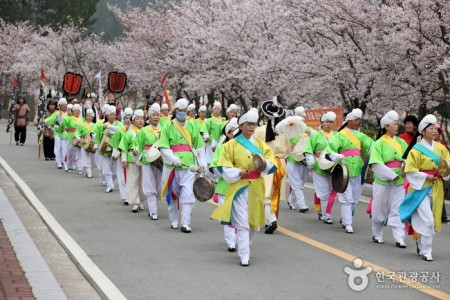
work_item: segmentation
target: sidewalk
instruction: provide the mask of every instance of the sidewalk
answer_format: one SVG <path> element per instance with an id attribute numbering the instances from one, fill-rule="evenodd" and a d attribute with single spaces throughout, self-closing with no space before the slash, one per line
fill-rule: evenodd
<path id="1" fill-rule="evenodd" d="M 1 222 L 0 231 L 0 285 L 1 299 L 68 299 L 65 295 L 33 241 L 8 200 L 2 188 L 0 188 L 0 218 Z"/>
<path id="2" fill-rule="evenodd" d="M 0 219 L 0 299 L 18 299 L 19 297 L 24 300 L 35 299 L 30 285 L 27 280 L 18 260 L 4 228 L 3 224 Z"/>

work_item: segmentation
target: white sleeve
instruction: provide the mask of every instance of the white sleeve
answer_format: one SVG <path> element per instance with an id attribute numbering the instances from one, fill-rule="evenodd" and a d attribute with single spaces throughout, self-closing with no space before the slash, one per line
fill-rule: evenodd
<path id="1" fill-rule="evenodd" d="M 203 133 L 203 138 L 205 142 L 209 137 L 208 133 L 204 132 Z"/>
<path id="2" fill-rule="evenodd" d="M 223 174 L 218 171 L 217 168 L 214 168 L 212 169 L 214 174 L 219 177 L 223 177 Z"/>
<path id="3" fill-rule="evenodd" d="M 392 180 L 398 176 L 395 172 L 385 165 L 383 164 L 375 163 L 370 165 L 374 173 L 379 179 L 384 181 L 388 181 Z"/>
<path id="4" fill-rule="evenodd" d="M 58 114 L 58 125 L 62 125 L 62 124 L 64 120 L 64 118 L 62 114 Z"/>
<path id="5" fill-rule="evenodd" d="M 262 174 L 268 174 L 268 172 L 272 169 L 274 165 L 270 162 L 266 160 L 266 167 L 264 171 L 263 170 Z"/>
<path id="6" fill-rule="evenodd" d="M 165 148 L 159 148 L 159 150 L 161 154 L 161 156 L 164 162 L 168 164 L 173 165 L 173 161 L 174 162 L 178 160 L 179 160 L 178 157 L 175 156 L 173 151 L 171 149 Z"/>
<path id="7" fill-rule="evenodd" d="M 237 182 L 241 179 L 240 174 L 241 170 L 237 168 L 231 167 L 222 167 L 222 174 L 221 174 L 224 180 L 229 184 L 231 184 Z"/>
<path id="8" fill-rule="evenodd" d="M 213 140 L 212 139 L 211 146 L 213 148 L 215 148 L 217 146 L 218 142 L 219 141 Z"/>
<path id="9" fill-rule="evenodd" d="M 407 174 L 406 172 L 406 177 L 410 185 L 413 189 L 418 190 L 422 189 L 424 184 L 426 180 L 427 174 L 422 172 L 408 172 Z"/>

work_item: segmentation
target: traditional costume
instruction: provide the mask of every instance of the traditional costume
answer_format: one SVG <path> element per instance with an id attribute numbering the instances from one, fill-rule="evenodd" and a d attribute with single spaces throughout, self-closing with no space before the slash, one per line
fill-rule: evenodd
<path id="1" fill-rule="evenodd" d="M 195 104 L 192 103 L 188 105 L 187 110 L 187 121 L 191 121 L 195 119 L 196 112 L 196 108 Z"/>
<path id="2" fill-rule="evenodd" d="M 369 162 L 374 174 L 373 193 L 373 197 L 370 203 L 368 211 L 372 217 L 372 228 L 373 242 L 383 244 L 383 230 L 385 225 L 390 225 L 397 247 L 403 248 L 407 247 L 404 241 L 404 227 L 400 219 L 398 209 L 400 202 L 405 198 L 405 190 L 403 186 L 404 180 L 401 172 L 401 168 L 403 161 L 402 157 L 408 146 L 404 140 L 395 136 L 391 137 L 385 133 L 373 143 L 371 152 Z M 382 130 L 386 131 L 385 126 L 398 122 L 398 114 L 394 111 L 390 111 L 381 118 L 380 122 L 380 126 Z"/>
<path id="3" fill-rule="evenodd" d="M 72 106 L 72 116 L 66 116 L 61 127 L 67 133 L 66 152 L 66 163 L 64 167 L 64 171 L 70 172 L 73 168 L 73 164 L 77 165 L 78 174 L 81 175 L 82 173 L 81 152 L 81 148 L 73 144 L 72 142 L 74 138 L 76 129 L 79 125 L 83 123 L 82 119 L 78 117 L 81 112 L 81 107 L 78 103 Z M 75 114 L 74 112 L 78 112 Z"/>
<path id="4" fill-rule="evenodd" d="M 328 144 L 332 139 L 335 133 L 331 131 L 325 131 L 324 129 L 320 129 L 312 134 L 309 139 L 304 150 L 305 152 L 307 166 L 312 169 L 313 173 L 312 173 L 315 195 L 315 209 L 319 215 L 319 219 L 324 221 L 325 224 L 332 224 L 333 222 L 331 218 L 332 207 L 337 194 L 332 188 L 331 177 L 330 173 L 321 169 L 318 164 L 318 159 L 323 151 L 325 150 Z M 330 111 L 324 114 L 321 118 L 321 122 L 330 121 L 335 123 L 336 114 Z M 301 194 L 304 200 L 303 191 L 303 187 L 301 190 Z M 294 194 L 294 184 L 291 183 L 292 187 Z M 288 165 L 288 175 L 289 171 L 289 162 Z"/>
<path id="5" fill-rule="evenodd" d="M 399 210 L 400 217 L 402 222 L 409 221 L 413 228 L 419 235 L 417 242 L 417 251 L 419 255 L 423 255 L 423 258 L 428 261 L 432 261 L 432 242 L 435 232 L 441 230 L 441 222 L 442 208 L 444 204 L 444 200 L 443 179 L 448 180 L 449 176 L 442 178 L 439 171 L 438 165 L 442 159 L 449 160 L 450 156 L 448 151 L 444 146 L 439 143 L 434 141 L 428 142 L 423 138 L 416 143 L 409 153 L 405 163 L 405 167 L 404 171 L 409 183 L 409 190 L 407 195 L 400 205 Z M 428 115 L 423 118 L 418 127 L 419 132 L 423 135 L 423 131 L 437 123 L 437 118 L 433 115 Z M 434 183 L 426 177 L 430 175 L 434 177 Z"/>
<path id="6" fill-rule="evenodd" d="M 137 136 L 137 143 L 141 161 L 142 177 L 142 188 L 147 200 L 148 212 L 149 217 L 153 220 L 158 220 L 157 209 L 157 200 L 160 200 L 161 190 L 162 163 L 161 159 L 149 163 L 146 156 L 151 147 L 159 140 L 160 130 L 151 124 L 150 124 L 140 130 Z M 149 108 L 148 113 L 149 117 L 155 113 L 160 114 L 160 105 L 156 103 Z"/>
<path id="7" fill-rule="evenodd" d="M 164 184 L 162 191 L 162 196 L 165 196 L 169 206 L 168 209 L 172 229 L 178 229 L 178 222 L 179 208 L 181 208 L 181 231 L 186 233 L 191 232 L 191 216 L 195 199 L 193 193 L 193 185 L 196 174 L 188 170 L 189 166 L 196 165 L 201 160 L 197 158 L 197 150 L 204 145 L 204 144 L 199 132 L 195 129 L 191 122 L 187 122 L 186 117 L 186 112 L 177 111 L 178 109 L 183 110 L 187 109 L 189 102 L 183 98 L 177 101 L 174 107 L 176 114 L 176 119 L 165 125 L 162 130 L 158 146 L 164 163 L 162 176 L 162 180 Z"/>
<path id="8" fill-rule="evenodd" d="M 248 139 L 241 134 L 234 139 L 223 145 L 223 151 L 217 164 L 218 169 L 220 170 L 224 179 L 228 184 L 225 197 L 225 202 L 213 211 L 211 218 L 230 224 L 234 225 L 237 231 L 238 254 L 240 258 L 242 266 L 248 266 L 250 257 L 250 246 L 256 232 L 261 225 L 265 224 L 264 205 L 264 198 L 265 184 L 260 172 L 251 167 L 253 163 L 252 155 L 257 154 L 262 155 L 266 161 L 266 167 L 262 172 L 266 174 L 271 174 L 276 171 L 275 160 L 272 152 L 262 139 L 251 137 Z M 258 118 L 258 113 L 256 109 L 252 109 L 240 117 L 238 122 L 240 126 L 248 126 L 243 123 L 252 123 L 256 125 Z M 243 170 L 247 172 L 245 178 L 240 177 Z"/>
<path id="9" fill-rule="evenodd" d="M 169 108 L 167 104 L 162 104 L 161 109 L 161 116 L 158 127 L 161 130 L 165 125 L 165 124 L 170 122 L 171 120 L 171 119 L 168 113 L 169 112 Z"/>
<path id="10" fill-rule="evenodd" d="M 121 151 L 121 160 L 126 171 L 126 188 L 127 196 L 126 198 L 132 207 L 132 212 L 134 213 L 138 212 L 139 207 L 144 205 L 142 202 L 145 197 L 142 191 L 142 174 L 140 166 L 136 163 L 139 159 L 139 149 L 137 136 L 141 129 L 133 124 L 129 126 L 128 130 L 122 136 L 118 147 Z M 139 109 L 134 112 L 132 118 L 133 122 L 137 117 L 141 117 L 143 122 L 144 114 L 143 110 Z"/>
<path id="11" fill-rule="evenodd" d="M 97 120 L 93 127 L 92 133 L 92 137 L 95 143 L 94 148 L 97 150 L 94 155 L 97 168 L 99 172 L 100 177 L 102 186 L 106 186 L 106 179 L 101 168 L 101 156 L 99 152 L 99 144 L 101 140 L 97 139 L 101 135 L 103 131 L 103 127 L 106 120 L 106 118 L 105 113 L 110 104 L 106 104 L 102 107 L 101 111 L 104 119 L 97 119 Z"/>
<path id="12" fill-rule="evenodd" d="M 225 200 L 225 196 L 228 184 L 223 178 L 220 172 L 217 167 L 217 164 L 223 150 L 223 144 L 219 144 L 217 147 L 212 160 L 210 164 L 210 168 L 212 168 L 218 179 L 217 184 L 215 190 L 214 199 L 219 205 L 223 204 Z M 224 238 L 229 252 L 235 251 L 236 247 L 237 240 L 235 227 L 228 224 L 223 224 L 224 232 Z M 238 130 L 238 125 L 237 118 L 233 118 L 224 128 L 223 133 L 226 137 L 231 130 Z"/>
<path id="13" fill-rule="evenodd" d="M 66 133 L 59 128 L 63 122 L 66 115 L 67 100 L 64 98 L 60 98 L 58 101 L 58 106 L 59 110 L 54 112 L 54 113 L 45 119 L 45 124 L 48 126 L 53 128 L 54 142 L 54 151 L 56 164 L 58 169 L 62 168 L 65 150 L 63 150 L 63 145 L 62 140 Z"/>
<path id="14" fill-rule="evenodd" d="M 266 101 L 261 104 L 261 109 L 268 121 L 266 125 L 260 127 L 255 130 L 254 137 L 265 141 L 266 145 L 271 149 L 275 159 L 277 170 L 274 174 L 270 174 L 262 176 L 265 182 L 265 196 L 264 200 L 265 204 L 266 225 L 265 233 L 271 234 L 277 229 L 277 219 L 279 210 L 281 186 L 282 180 L 286 173 L 285 160 L 290 152 L 290 143 L 288 138 L 283 135 L 276 135 L 275 131 L 275 127 L 284 115 L 285 113 L 284 109 L 281 104 L 278 103 L 276 97 L 271 100 Z"/>
<path id="15" fill-rule="evenodd" d="M 343 227 L 347 233 L 353 233 L 352 221 L 352 216 L 354 208 L 358 202 L 361 194 L 361 175 L 364 163 L 361 157 L 361 154 L 369 156 L 371 145 L 372 147 L 373 140 L 363 133 L 345 126 L 345 127 L 334 135 L 326 150 L 330 159 L 335 162 L 342 161 L 343 164 L 347 165 L 349 172 L 349 180 L 347 188 L 344 193 L 338 193 L 339 201 L 342 205 L 341 212 L 341 222 Z M 361 119 L 363 112 L 359 109 L 353 109 L 346 117 L 345 121 Z"/>
<path id="16" fill-rule="evenodd" d="M 209 162 L 211 161 L 215 147 L 216 147 L 222 133 L 222 130 L 225 124 L 220 116 L 211 116 L 210 118 L 206 119 L 201 129 L 202 135 L 205 141 L 207 141 L 206 150 L 206 161 Z M 220 102 L 215 102 L 213 108 L 214 109 L 221 109 L 221 105 Z"/>
<path id="17" fill-rule="evenodd" d="M 82 167 L 81 171 L 85 171 L 87 177 L 90 178 L 92 177 L 92 167 L 95 166 L 95 154 L 87 151 L 81 147 L 81 163 Z M 89 135 L 91 141 L 94 133 L 92 133 L 94 124 L 93 122 L 87 122 L 85 119 L 84 122 L 79 125 L 75 133 L 75 140 L 76 138 L 81 146 L 81 139 Z M 86 112 L 86 117 L 89 116 L 93 117 L 96 115 L 92 109 L 88 109 Z"/>

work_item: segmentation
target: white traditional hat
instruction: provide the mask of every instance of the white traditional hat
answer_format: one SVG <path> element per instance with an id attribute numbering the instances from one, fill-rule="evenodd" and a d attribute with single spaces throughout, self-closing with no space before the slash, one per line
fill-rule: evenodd
<path id="1" fill-rule="evenodd" d="M 431 114 L 429 114 L 424 117 L 419 124 L 418 129 L 419 133 L 421 133 L 428 125 L 432 124 L 436 124 L 437 122 L 437 120 L 435 116 Z"/>
<path id="2" fill-rule="evenodd" d="M 354 108 L 350 113 L 348 113 L 345 119 L 345 121 L 360 119 L 362 118 L 363 114 L 362 110 L 358 108 Z"/>
<path id="3" fill-rule="evenodd" d="M 167 104 L 162 104 L 161 109 L 162 110 L 168 110 L 169 108 Z"/>
<path id="4" fill-rule="evenodd" d="M 132 117 L 133 113 L 133 109 L 129 107 L 128 107 L 124 109 L 124 116 L 131 115 Z"/>
<path id="5" fill-rule="evenodd" d="M 213 108 L 217 108 L 221 109 L 222 107 L 221 103 L 217 101 L 215 101 L 213 105 Z"/>
<path id="6" fill-rule="evenodd" d="M 58 105 L 66 105 L 67 103 L 67 99 L 65 98 L 60 98 L 58 101 Z"/>
<path id="7" fill-rule="evenodd" d="M 336 114 L 334 112 L 330 111 L 328 112 L 326 112 L 323 116 L 322 114 L 321 121 L 321 122 L 328 121 L 332 121 L 333 123 L 336 119 Z"/>
<path id="8" fill-rule="evenodd" d="M 154 113 L 160 113 L 160 111 L 161 109 L 159 104 L 158 103 L 154 103 L 148 110 L 148 115 L 150 115 Z"/>
<path id="9" fill-rule="evenodd" d="M 202 107 L 201 105 L 198 111 L 199 112 L 206 112 L 207 110 L 207 108 L 204 104 Z"/>
<path id="10" fill-rule="evenodd" d="M 87 109 L 86 111 L 86 115 L 89 115 L 94 117 L 95 115 L 94 111 L 91 109 Z"/>
<path id="11" fill-rule="evenodd" d="M 226 134 L 228 134 L 231 129 L 236 128 L 234 129 L 238 128 L 239 124 L 238 126 L 238 119 L 235 117 L 233 118 L 229 121 L 225 127 L 224 132 Z"/>
<path id="12" fill-rule="evenodd" d="M 73 104 L 68 104 L 67 107 L 68 110 L 72 110 L 73 106 Z"/>
<path id="13" fill-rule="evenodd" d="M 187 110 L 187 111 L 191 111 L 196 109 L 196 108 L 195 104 L 192 103 L 188 105 Z"/>
<path id="14" fill-rule="evenodd" d="M 144 117 L 144 111 L 141 109 L 137 109 L 136 111 L 135 109 L 133 116 L 132 115 L 132 120 L 133 120 L 137 117 Z"/>
<path id="15" fill-rule="evenodd" d="M 104 105 L 101 110 L 104 115 L 107 109 L 108 109 L 110 105 L 108 104 L 104 104 Z"/>
<path id="16" fill-rule="evenodd" d="M 113 105 L 108 106 L 105 110 L 105 115 L 116 114 L 116 107 Z"/>
<path id="17" fill-rule="evenodd" d="M 251 108 L 248 112 L 242 115 L 241 116 L 238 121 L 238 125 L 240 125 L 246 122 L 257 123 L 258 119 L 258 110 L 255 108 Z"/>
<path id="18" fill-rule="evenodd" d="M 299 116 L 304 117 L 306 116 L 305 109 L 303 106 L 298 106 L 300 107 L 296 107 L 294 111 L 295 116 Z"/>
<path id="19" fill-rule="evenodd" d="M 90 95 L 90 98 L 96 98 L 97 95 L 96 94 L 92 92 Z"/>
<path id="20" fill-rule="evenodd" d="M 184 98 L 181 98 L 177 100 L 174 106 L 174 109 L 185 109 L 187 108 L 189 104 L 188 100 Z"/>
<path id="21" fill-rule="evenodd" d="M 237 105 L 236 104 L 232 104 L 227 108 L 226 113 L 233 111 L 237 111 L 238 109 Z"/>
<path id="22" fill-rule="evenodd" d="M 381 118 L 380 123 L 381 128 L 383 128 L 388 125 L 395 121 L 396 123 L 399 119 L 398 113 L 392 110 L 387 113 Z"/>
<path id="23" fill-rule="evenodd" d="M 82 108 L 81 105 L 77 104 L 74 104 L 72 110 L 75 111 L 76 110 L 81 112 Z"/>

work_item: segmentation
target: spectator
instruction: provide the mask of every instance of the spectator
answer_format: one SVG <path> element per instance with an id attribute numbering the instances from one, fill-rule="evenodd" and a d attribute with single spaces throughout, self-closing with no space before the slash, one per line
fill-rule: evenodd
<path id="1" fill-rule="evenodd" d="M 15 137 L 16 145 L 18 145 L 23 146 L 25 142 L 26 138 L 26 128 L 28 124 L 29 120 L 29 115 L 30 109 L 28 105 L 26 104 L 25 99 L 24 97 L 19 97 L 14 107 L 14 111 L 15 119 L 14 123 L 15 131 Z"/>

